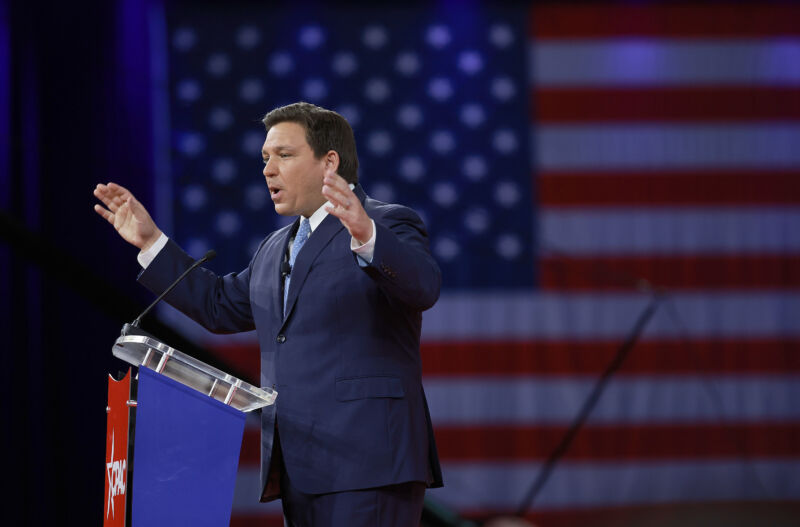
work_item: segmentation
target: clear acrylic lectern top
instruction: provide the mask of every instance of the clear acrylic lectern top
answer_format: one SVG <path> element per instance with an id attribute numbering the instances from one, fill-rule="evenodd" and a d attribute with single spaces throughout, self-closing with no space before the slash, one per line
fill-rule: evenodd
<path id="1" fill-rule="evenodd" d="M 123 329 L 123 335 L 116 340 L 112 350 L 113 355 L 135 366 L 149 368 L 187 386 L 205 394 L 243 412 L 248 412 L 274 403 L 278 393 L 270 388 L 259 388 L 200 361 L 169 346 L 149 335 L 143 334 L 127 334 Z"/>

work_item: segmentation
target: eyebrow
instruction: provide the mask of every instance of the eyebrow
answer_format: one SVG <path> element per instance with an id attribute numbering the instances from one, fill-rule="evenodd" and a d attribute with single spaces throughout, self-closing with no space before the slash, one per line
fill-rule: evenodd
<path id="1" fill-rule="evenodd" d="M 291 146 L 287 145 L 279 145 L 273 148 L 276 152 L 287 151 L 295 151 L 296 147 Z M 268 155 L 267 151 L 263 149 L 262 150 L 262 157 Z"/>

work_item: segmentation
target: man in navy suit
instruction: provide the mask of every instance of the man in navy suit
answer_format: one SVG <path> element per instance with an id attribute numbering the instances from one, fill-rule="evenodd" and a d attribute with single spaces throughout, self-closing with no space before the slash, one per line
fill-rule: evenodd
<path id="1" fill-rule="evenodd" d="M 212 332 L 225 333 L 257 329 L 261 355 L 261 384 L 278 390 L 276 406 L 262 412 L 262 502 L 281 496 L 287 526 L 410 526 L 419 524 L 425 488 L 443 485 L 428 409 L 421 383 L 420 337 L 422 313 L 438 300 L 442 274 L 429 251 L 427 233 L 418 215 L 408 208 L 370 199 L 358 183 L 356 146 L 351 127 L 341 115 L 307 103 L 297 103 L 270 111 L 263 120 L 267 133 L 262 150 L 265 179 L 278 214 L 298 217 L 294 223 L 265 237 L 246 269 L 221 277 L 203 268 L 192 273 L 165 299 Z M 160 231 L 143 206 L 124 187 L 111 183 L 98 185 L 93 194 L 105 204 L 94 208 L 128 241 L 140 249 L 139 260 L 145 268 L 138 279 L 155 293 L 161 291 L 194 261 Z"/>

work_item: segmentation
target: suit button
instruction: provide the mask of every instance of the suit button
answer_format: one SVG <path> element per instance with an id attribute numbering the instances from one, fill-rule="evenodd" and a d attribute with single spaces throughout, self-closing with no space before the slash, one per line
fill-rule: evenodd
<path id="1" fill-rule="evenodd" d="M 276 339 L 277 343 L 281 344 L 285 342 L 286 340 L 286 338 L 284 334 L 279 334 Z"/>

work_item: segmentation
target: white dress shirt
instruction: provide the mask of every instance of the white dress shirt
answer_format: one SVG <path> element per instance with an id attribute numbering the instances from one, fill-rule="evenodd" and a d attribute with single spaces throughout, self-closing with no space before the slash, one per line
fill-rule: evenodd
<path id="1" fill-rule="evenodd" d="M 350 246 L 352 251 L 357 254 L 360 266 L 364 267 L 371 263 L 373 257 L 376 237 L 376 229 L 374 220 L 371 220 L 373 232 L 371 239 L 364 244 L 360 244 L 355 238 L 351 237 L 351 242 Z M 137 260 L 143 268 L 147 268 L 167 243 L 168 237 L 162 233 L 158 240 L 149 248 L 145 251 L 141 251 L 137 256 Z M 327 201 L 308 218 L 312 234 L 315 230 L 328 214 L 326 207 L 331 204 Z M 291 253 L 293 242 L 290 238 L 289 243 L 289 250 Z M 354 185 L 350 183 L 350 188 L 353 189 Z"/>

